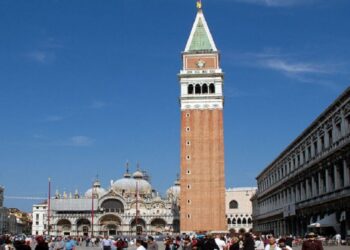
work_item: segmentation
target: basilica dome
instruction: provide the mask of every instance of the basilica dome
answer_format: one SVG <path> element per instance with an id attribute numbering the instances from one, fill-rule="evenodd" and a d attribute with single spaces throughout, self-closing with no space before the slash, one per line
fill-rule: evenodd
<path id="1" fill-rule="evenodd" d="M 180 184 L 179 180 L 176 180 L 174 183 L 174 185 L 170 187 L 167 191 L 167 197 L 170 199 L 176 199 L 180 197 Z"/>
<path id="2" fill-rule="evenodd" d="M 152 188 L 149 182 L 144 179 L 143 180 L 144 175 L 141 171 L 137 170 L 132 176 L 128 173 L 124 174 L 124 178 L 115 181 L 112 185 L 112 189 L 116 192 L 122 193 L 125 194 L 134 194 L 138 191 L 139 194 L 143 195 L 152 193 Z"/>
<path id="3" fill-rule="evenodd" d="M 85 193 L 85 197 L 88 198 L 92 198 L 92 195 L 94 195 L 94 198 L 99 198 L 103 196 L 106 192 L 106 190 L 105 189 L 101 187 L 99 180 L 95 180 L 95 181 L 92 188 L 88 189 Z"/>

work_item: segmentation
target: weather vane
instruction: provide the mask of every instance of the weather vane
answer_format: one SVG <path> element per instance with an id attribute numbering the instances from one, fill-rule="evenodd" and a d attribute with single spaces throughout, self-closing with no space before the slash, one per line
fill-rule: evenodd
<path id="1" fill-rule="evenodd" d="M 201 0 L 197 0 L 196 5 L 197 9 L 202 9 L 202 1 Z"/>

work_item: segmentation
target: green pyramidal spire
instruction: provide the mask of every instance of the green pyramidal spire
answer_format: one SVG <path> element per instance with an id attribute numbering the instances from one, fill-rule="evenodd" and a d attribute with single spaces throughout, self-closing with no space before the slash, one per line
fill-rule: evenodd
<path id="1" fill-rule="evenodd" d="M 192 28 L 191 33 L 186 45 L 185 52 L 198 52 L 202 51 L 209 52 L 217 51 L 216 47 L 210 32 L 203 14 L 202 10 L 199 10 Z"/>

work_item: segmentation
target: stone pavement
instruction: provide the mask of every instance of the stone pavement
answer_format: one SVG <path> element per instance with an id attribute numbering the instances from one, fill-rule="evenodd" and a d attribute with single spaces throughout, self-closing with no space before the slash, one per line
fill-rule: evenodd
<path id="1" fill-rule="evenodd" d="M 324 246 L 324 250 L 350 250 L 350 246 Z M 99 247 L 77 247 L 77 250 L 101 250 L 101 248 Z M 159 250 L 164 250 L 164 246 L 163 242 L 158 242 Z M 293 250 L 301 250 L 301 246 L 295 246 L 297 247 L 293 247 Z M 135 246 L 129 246 L 129 248 L 127 249 L 134 250 L 137 248 Z"/>

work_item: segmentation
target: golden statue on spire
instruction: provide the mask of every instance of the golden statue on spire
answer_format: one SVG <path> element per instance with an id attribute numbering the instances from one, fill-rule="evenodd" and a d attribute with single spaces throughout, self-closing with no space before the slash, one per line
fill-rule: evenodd
<path id="1" fill-rule="evenodd" d="M 196 5 L 196 6 L 198 10 L 202 9 L 202 4 L 201 0 L 197 0 Z"/>

